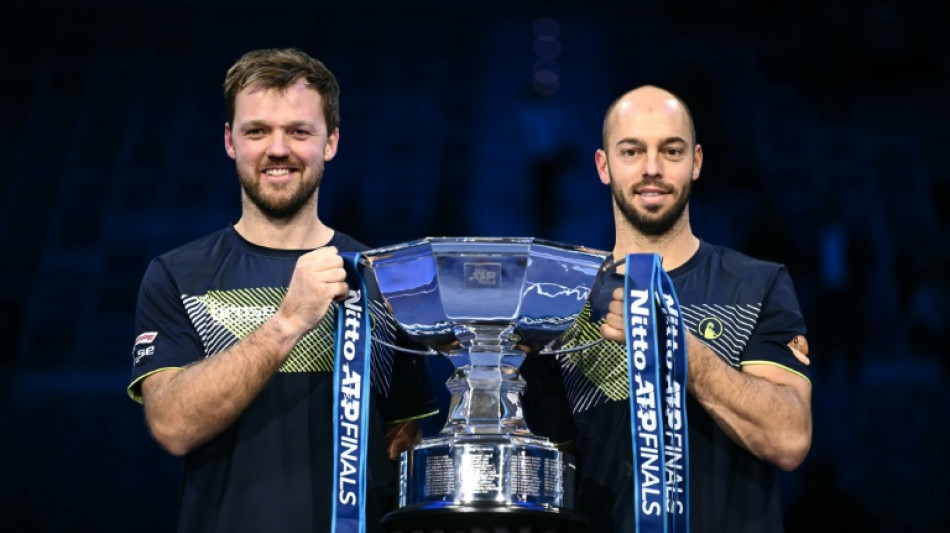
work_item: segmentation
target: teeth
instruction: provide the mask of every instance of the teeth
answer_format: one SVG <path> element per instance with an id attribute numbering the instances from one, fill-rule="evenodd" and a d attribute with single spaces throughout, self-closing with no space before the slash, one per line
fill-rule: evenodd
<path id="1" fill-rule="evenodd" d="M 287 169 L 267 169 L 266 171 L 265 169 L 265 174 L 272 176 L 281 176 L 289 174 L 290 171 Z"/>

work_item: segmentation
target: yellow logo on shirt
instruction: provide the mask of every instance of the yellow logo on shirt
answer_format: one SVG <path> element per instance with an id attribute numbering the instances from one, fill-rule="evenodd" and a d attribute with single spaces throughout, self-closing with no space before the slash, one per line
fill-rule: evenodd
<path id="1" fill-rule="evenodd" d="M 697 326 L 697 333 L 703 338 L 707 340 L 713 340 L 719 337 L 723 332 L 723 324 L 717 317 L 707 317 L 702 319 Z"/>

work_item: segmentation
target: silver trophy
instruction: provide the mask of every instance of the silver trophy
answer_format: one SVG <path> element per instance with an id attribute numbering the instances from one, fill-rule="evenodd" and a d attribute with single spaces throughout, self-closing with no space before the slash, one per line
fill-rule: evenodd
<path id="1" fill-rule="evenodd" d="M 412 450 L 402 454 L 400 465 L 399 509 L 388 514 L 382 524 L 389 532 L 438 530 L 447 527 L 502 526 L 541 531 L 585 531 L 586 520 L 573 512 L 573 458 L 557 449 L 547 438 L 532 434 L 523 417 L 521 394 L 526 385 L 518 370 L 526 357 L 557 352 L 552 345 L 574 321 L 587 300 L 591 286 L 609 253 L 532 238 L 433 237 L 363 252 L 363 265 L 374 273 L 376 282 L 399 327 L 413 340 L 452 361 L 455 370 L 446 385 L 452 394 L 446 424 L 437 436 L 425 439 Z"/>

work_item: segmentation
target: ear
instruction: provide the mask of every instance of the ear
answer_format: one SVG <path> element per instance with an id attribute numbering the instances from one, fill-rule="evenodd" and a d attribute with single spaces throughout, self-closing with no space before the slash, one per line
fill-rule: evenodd
<path id="1" fill-rule="evenodd" d="M 226 122 L 224 129 L 224 140 L 225 148 L 226 152 L 231 159 L 236 159 L 236 152 L 235 152 L 232 140 L 232 134 L 229 123 Z"/>
<path id="2" fill-rule="evenodd" d="M 339 141 L 339 128 L 337 127 L 328 135 L 327 142 L 324 148 L 324 161 L 330 161 L 335 155 L 337 153 Z"/>
<path id="3" fill-rule="evenodd" d="M 703 160 L 703 151 L 701 145 L 697 144 L 694 150 L 693 168 L 692 175 L 692 180 L 695 181 L 699 178 Z"/>
<path id="4" fill-rule="evenodd" d="M 610 185 L 610 175 L 608 165 L 608 160 L 606 152 L 602 149 L 598 149 L 595 153 L 595 163 L 601 182 L 606 185 Z"/>

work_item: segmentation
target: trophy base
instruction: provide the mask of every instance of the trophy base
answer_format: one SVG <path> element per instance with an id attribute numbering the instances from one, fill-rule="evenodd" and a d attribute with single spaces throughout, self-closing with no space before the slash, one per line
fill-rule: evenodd
<path id="1" fill-rule="evenodd" d="M 381 524 L 385 533 L 589 533 L 589 521 L 581 515 L 564 509 L 553 509 L 541 510 L 493 504 L 473 503 L 475 504 L 421 505 L 406 507 L 389 513 L 383 517 Z"/>
<path id="2" fill-rule="evenodd" d="M 433 509 L 445 506 L 492 506 L 496 508 L 526 509 L 540 512 L 573 508 L 574 465 L 571 456 L 558 450 L 544 438 L 501 434 L 483 435 L 446 435 L 424 440 L 419 446 L 402 454 L 400 464 L 400 507 Z"/>

